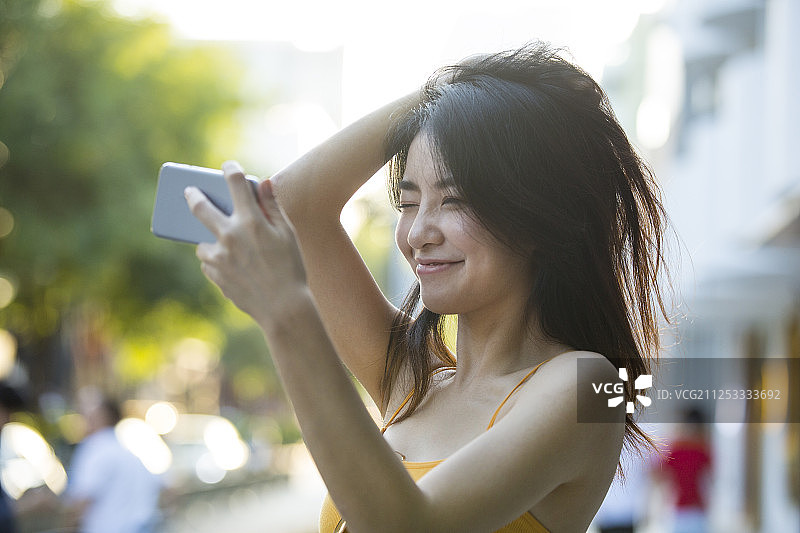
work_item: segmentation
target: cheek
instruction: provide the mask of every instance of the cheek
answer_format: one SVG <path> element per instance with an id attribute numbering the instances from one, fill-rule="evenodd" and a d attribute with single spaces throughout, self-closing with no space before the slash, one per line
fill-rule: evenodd
<path id="1" fill-rule="evenodd" d="M 398 221 L 395 230 L 395 242 L 398 249 L 410 263 L 413 258 L 413 252 L 408 242 L 408 238 L 411 222 L 402 216 Z"/>

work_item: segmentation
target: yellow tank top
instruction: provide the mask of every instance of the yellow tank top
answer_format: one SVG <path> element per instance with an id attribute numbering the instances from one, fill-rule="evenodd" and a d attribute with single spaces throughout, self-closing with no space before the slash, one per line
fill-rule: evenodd
<path id="1" fill-rule="evenodd" d="M 347 533 L 346 527 L 330 496 L 326 494 L 320 514 L 319 533 Z M 550 533 L 530 512 L 526 513 L 494 533 Z M 421 462 L 410 462 L 403 460 L 403 464 L 408 472 L 416 482 L 444 460 Z M 507 401 L 548 359 L 535 367 L 517 384 L 505 398 L 494 413 L 487 430 L 493 426 L 500 411 Z M 392 423 L 411 398 L 410 392 L 400 406 L 381 430 L 382 434 Z M 451 370 L 456 367 L 443 367 L 435 371 L 435 373 L 446 370 Z"/>

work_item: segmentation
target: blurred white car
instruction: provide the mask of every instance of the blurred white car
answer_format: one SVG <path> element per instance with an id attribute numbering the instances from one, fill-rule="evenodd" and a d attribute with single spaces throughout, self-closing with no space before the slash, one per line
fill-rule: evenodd
<path id="1" fill-rule="evenodd" d="M 172 453 L 172 465 L 166 473 L 169 483 L 187 482 L 191 476 L 206 484 L 213 484 L 222 481 L 229 472 L 242 468 L 247 462 L 250 456 L 250 448 L 241 438 L 235 426 L 225 418 L 213 415 L 191 414 L 179 414 L 172 430 L 162 436 Z"/>

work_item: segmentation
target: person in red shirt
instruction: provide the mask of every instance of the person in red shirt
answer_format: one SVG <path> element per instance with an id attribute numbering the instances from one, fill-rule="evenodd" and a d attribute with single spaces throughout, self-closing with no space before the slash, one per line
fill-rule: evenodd
<path id="1" fill-rule="evenodd" d="M 668 451 L 661 467 L 662 474 L 669 481 L 675 496 L 674 533 L 704 533 L 708 530 L 706 513 L 708 504 L 707 495 L 708 480 L 712 466 L 710 449 L 705 431 L 703 413 L 695 408 L 689 408 L 684 415 L 684 425 L 679 435 L 668 447 Z"/>

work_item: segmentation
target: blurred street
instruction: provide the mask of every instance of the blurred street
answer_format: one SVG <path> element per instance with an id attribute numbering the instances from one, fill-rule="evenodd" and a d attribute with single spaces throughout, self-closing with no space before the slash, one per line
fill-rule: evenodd
<path id="1" fill-rule="evenodd" d="M 303 446 L 294 446 L 291 452 L 290 466 L 287 478 L 272 482 L 195 494 L 180 505 L 180 509 L 166 519 L 163 533 L 212 533 L 224 532 L 251 533 L 270 531 L 285 533 L 315 533 L 318 529 L 318 513 L 325 494 L 325 488 L 309 456 Z"/>

